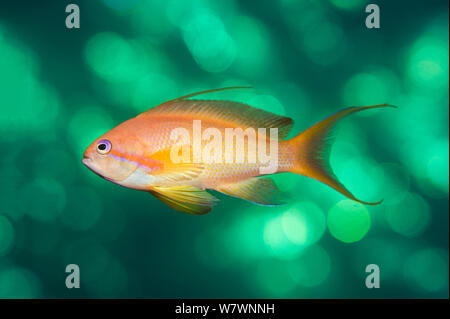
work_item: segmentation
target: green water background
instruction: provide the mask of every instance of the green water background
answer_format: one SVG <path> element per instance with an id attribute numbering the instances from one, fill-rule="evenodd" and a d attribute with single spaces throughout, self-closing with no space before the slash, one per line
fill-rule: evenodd
<path id="1" fill-rule="evenodd" d="M 448 1 L 376 1 L 381 10 L 381 29 L 367 29 L 364 24 L 366 0 L 206 1 L 160 1 L 80 1 L 81 29 L 65 28 L 65 1 L 1 1 L 0 12 L 0 298 L 102 297 L 192 298 L 448 298 L 449 294 L 449 196 L 448 82 L 449 76 Z M 233 99 L 295 119 L 291 136 L 346 106 L 392 103 L 400 108 L 356 114 L 342 124 L 331 154 L 331 164 L 343 183 L 358 197 L 369 202 L 385 198 L 383 205 L 369 207 L 352 202 L 319 182 L 292 173 L 275 176 L 288 204 L 279 208 L 260 207 L 234 198 L 218 195 L 222 201 L 208 216 L 191 216 L 176 212 L 146 193 L 122 188 L 96 176 L 81 164 L 82 153 L 92 140 L 120 123 L 157 104 L 191 92 L 236 85 L 252 85 L 256 89 L 212 94 L 206 98 Z M 81 267 L 81 289 L 65 288 L 65 266 L 74 263 Z M 365 288 L 366 265 L 378 264 L 381 272 L 381 289 Z"/>

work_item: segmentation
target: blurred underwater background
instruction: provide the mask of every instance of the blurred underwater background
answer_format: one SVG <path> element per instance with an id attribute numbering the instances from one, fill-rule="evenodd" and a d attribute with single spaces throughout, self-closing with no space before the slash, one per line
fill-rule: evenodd
<path id="1" fill-rule="evenodd" d="M 65 27 L 67 1 L 1 1 L 0 7 L 0 298 L 449 298 L 449 30 L 448 1 L 376 1 L 380 8 L 381 29 L 365 28 L 367 0 L 279 0 L 275 1 L 149 0 L 78 0 L 82 27 L 76 30 Z M 327 186 L 297 174 L 281 174 L 274 176 L 288 203 L 280 207 L 260 207 L 235 198 L 217 195 L 222 201 L 206 216 L 193 216 L 176 212 L 145 192 L 122 188 L 96 176 L 80 163 L 85 148 L 96 138 L 127 119 L 170 99 L 193 92 L 236 85 L 254 86 L 253 90 L 233 90 L 206 95 L 201 98 L 234 100 L 295 119 L 290 137 L 344 107 L 390 103 L 399 109 L 373 110 L 352 116 L 340 125 L 330 162 L 337 176 L 357 197 L 367 201 L 385 200 L 380 206 L 365 206 L 349 200 Z M 81 289 L 65 288 L 65 266 L 77 263 L 81 272 Z M 365 267 L 370 264 L 380 265 L 380 289 L 367 289 Z"/>

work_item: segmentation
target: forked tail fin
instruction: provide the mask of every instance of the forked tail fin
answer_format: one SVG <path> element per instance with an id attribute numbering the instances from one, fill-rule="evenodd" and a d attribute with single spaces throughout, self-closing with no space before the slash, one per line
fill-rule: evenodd
<path id="1" fill-rule="evenodd" d="M 358 199 L 341 184 L 333 172 L 329 162 L 330 149 L 333 141 L 332 132 L 333 126 L 340 120 L 353 113 L 372 108 L 387 107 L 396 107 L 388 104 L 360 107 L 351 107 L 344 109 L 321 121 L 304 131 L 289 141 L 293 147 L 297 152 L 296 162 L 291 172 L 307 176 L 323 182 L 349 198 L 358 202 L 369 205 L 375 205 L 380 204 L 383 200 L 373 203 L 365 202 Z"/>

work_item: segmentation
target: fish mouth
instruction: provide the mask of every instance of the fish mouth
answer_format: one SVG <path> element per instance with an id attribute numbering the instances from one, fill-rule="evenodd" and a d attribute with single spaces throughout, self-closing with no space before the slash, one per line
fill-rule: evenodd
<path id="1" fill-rule="evenodd" d="M 88 157 L 87 156 L 83 156 L 82 163 L 90 170 L 97 175 L 103 178 L 105 178 L 95 170 L 92 164 L 92 160 Z"/>
<path id="2" fill-rule="evenodd" d="M 90 159 L 88 157 L 84 156 L 83 157 L 82 162 L 85 166 L 89 167 L 88 165 L 90 161 Z"/>
<path id="3" fill-rule="evenodd" d="M 117 180 L 119 179 L 114 179 L 103 175 L 98 171 L 93 163 L 93 160 L 90 158 L 86 156 L 83 156 L 82 162 L 87 168 L 98 176 L 102 178 L 117 184 L 123 179 Z"/>

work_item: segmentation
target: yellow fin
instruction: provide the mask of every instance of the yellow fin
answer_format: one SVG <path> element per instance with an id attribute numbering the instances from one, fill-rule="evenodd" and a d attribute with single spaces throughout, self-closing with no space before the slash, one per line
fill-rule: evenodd
<path id="1" fill-rule="evenodd" d="M 241 103 L 222 100 L 186 100 L 185 98 L 205 93 L 218 91 L 235 88 L 225 88 L 197 93 L 195 93 L 166 102 L 156 107 L 151 109 L 144 113 L 146 115 L 163 114 L 174 114 L 196 116 L 206 116 L 230 123 L 236 127 L 246 128 L 251 127 L 257 130 L 257 128 L 278 128 L 278 139 L 281 140 L 285 139 L 293 125 L 293 121 L 291 118 L 278 115 Z"/>
<path id="2" fill-rule="evenodd" d="M 154 187 L 149 192 L 157 198 L 169 206 L 179 211 L 190 214 L 195 214 L 199 215 L 208 213 L 215 204 L 218 199 L 204 190 L 190 186 L 178 186 L 174 187 Z"/>
<path id="3" fill-rule="evenodd" d="M 251 178 L 238 183 L 233 183 L 222 185 L 215 189 L 218 191 L 228 195 L 246 200 L 260 205 L 269 206 L 275 206 L 283 204 L 281 193 L 274 182 L 271 178 L 264 177 L 262 178 Z"/>
<path id="4" fill-rule="evenodd" d="M 333 140 L 331 133 L 334 126 L 338 121 L 353 113 L 368 109 L 384 107 L 395 107 L 387 104 L 380 105 L 357 107 L 350 107 L 342 110 L 315 124 L 292 139 L 288 141 L 296 149 L 297 155 L 297 160 L 291 172 L 307 176 L 320 181 L 328 185 L 347 197 L 358 202 L 368 205 L 375 205 L 380 204 L 383 200 L 372 203 L 359 200 L 340 183 L 329 164 L 329 156 L 330 150 Z"/>
<path id="5" fill-rule="evenodd" d="M 174 163 L 170 156 L 171 149 L 165 149 L 149 155 L 148 155 L 151 159 L 162 163 L 163 165 L 162 169 L 152 173 L 153 175 L 165 178 L 168 181 L 176 181 L 189 180 L 199 176 L 204 168 L 204 163 L 182 163 Z"/>

